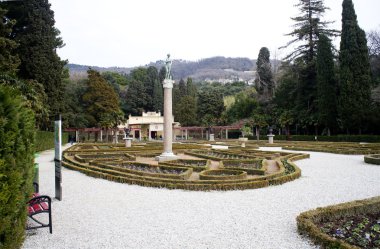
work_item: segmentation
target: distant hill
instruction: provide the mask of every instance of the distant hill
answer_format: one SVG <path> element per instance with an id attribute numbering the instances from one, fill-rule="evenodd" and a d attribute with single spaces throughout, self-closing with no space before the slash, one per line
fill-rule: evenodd
<path id="1" fill-rule="evenodd" d="M 234 81 L 238 80 L 247 81 L 251 81 L 255 78 L 256 60 L 252 60 L 248 58 L 228 58 L 219 56 L 219 57 L 208 58 L 197 61 L 174 60 L 172 66 L 172 75 L 175 80 L 183 79 L 190 77 L 195 81 L 229 81 L 227 80 Z M 124 74 L 128 74 L 135 68 L 111 67 L 107 68 L 103 67 L 79 65 L 75 64 L 68 64 L 71 78 L 82 78 L 86 77 L 86 71 L 90 67 L 101 72 L 107 71 L 111 71 Z M 146 67 L 150 66 L 154 66 L 159 69 L 164 66 L 164 61 L 155 61 L 157 62 L 152 62 L 146 65 Z"/>

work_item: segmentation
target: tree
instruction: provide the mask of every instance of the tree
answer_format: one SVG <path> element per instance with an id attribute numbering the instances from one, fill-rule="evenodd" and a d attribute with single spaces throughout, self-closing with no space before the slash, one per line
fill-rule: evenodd
<path id="1" fill-rule="evenodd" d="M 343 0 L 342 25 L 342 33 L 340 45 L 340 54 L 339 58 L 340 66 L 340 86 L 339 109 L 340 118 L 343 126 L 345 128 L 349 131 L 349 129 L 358 129 L 359 135 L 364 127 L 370 104 L 371 77 L 367 43 L 365 32 L 359 27 L 352 0 Z"/>
<path id="2" fill-rule="evenodd" d="M 189 77 L 188 79 L 187 77 L 186 88 L 187 95 L 192 97 L 196 98 L 197 94 L 197 89 L 195 85 L 193 83 L 192 78 Z"/>
<path id="3" fill-rule="evenodd" d="M 5 15 L 7 11 L 0 7 L 0 74 L 4 74 L 15 75 L 20 62 L 19 58 L 15 52 L 15 50 L 17 47 L 17 43 L 9 38 L 12 31 L 12 27 L 14 26 L 15 22 L 14 20 L 9 20 Z"/>
<path id="4" fill-rule="evenodd" d="M 50 8 L 51 6 L 47 0 L 28 0 L 26 1 L 9 1 L 2 3 L 8 11 L 7 18 L 17 20 L 13 28 L 11 36 L 13 40 L 19 44 L 16 50 L 20 58 L 21 62 L 19 69 L 18 76 L 26 80 L 35 80 L 43 85 L 46 93 L 48 97 L 45 105 L 49 107 L 52 118 L 56 114 L 64 111 L 63 100 L 65 87 L 63 81 L 63 68 L 66 62 L 61 60 L 55 50 L 63 46 L 63 41 L 59 36 L 60 32 L 55 27 L 54 13 Z M 49 121 L 45 126 L 51 126 Z"/>
<path id="5" fill-rule="evenodd" d="M 263 95 L 265 99 L 270 99 L 273 97 L 274 91 L 274 82 L 273 77 L 270 60 L 270 53 L 267 47 L 262 47 L 260 50 L 256 64 L 257 66 L 257 71 L 255 83 L 256 83 L 256 89 L 257 89 L 259 93 Z"/>
<path id="6" fill-rule="evenodd" d="M 188 96 L 184 96 L 181 100 L 177 106 L 177 114 L 175 117 L 176 121 L 180 122 L 182 126 L 192 126 L 197 124 L 197 110 L 196 101 L 194 97 Z"/>
<path id="7" fill-rule="evenodd" d="M 224 107 L 223 96 L 219 91 L 213 90 L 214 91 L 201 92 L 199 93 L 198 98 L 197 106 L 198 114 L 198 119 L 205 124 L 208 125 L 217 123 L 221 116 L 225 108 Z"/>
<path id="8" fill-rule="evenodd" d="M 119 98 L 114 90 L 97 71 L 90 69 L 88 71 L 88 86 L 86 91 L 83 96 L 83 100 L 85 108 L 88 114 L 92 116 L 94 120 L 90 120 L 89 125 L 94 126 L 100 126 L 101 121 L 104 122 L 104 116 L 109 117 L 111 123 L 113 123 L 115 120 L 114 116 L 120 112 L 119 103 Z M 108 116 L 108 114 L 116 114 L 114 115 Z"/>
<path id="9" fill-rule="evenodd" d="M 185 81 L 182 79 L 181 78 L 178 85 L 179 91 L 179 99 L 180 99 L 187 95 L 187 89 Z"/>
<path id="10" fill-rule="evenodd" d="M 318 102 L 318 106 L 319 122 L 326 127 L 328 136 L 331 134 L 330 130 L 336 126 L 337 108 L 336 100 L 337 98 L 337 85 L 335 77 L 334 62 L 333 58 L 331 41 L 325 36 L 321 35 L 318 43 L 317 66 L 317 80 Z"/>
<path id="11" fill-rule="evenodd" d="M 291 60 L 297 65 L 298 70 L 297 81 L 296 109 L 297 117 L 298 121 L 307 131 L 309 126 L 313 126 L 317 125 L 317 105 L 316 101 L 317 97 L 316 60 L 317 50 L 317 45 L 320 35 L 324 35 L 330 37 L 338 35 L 339 31 L 327 28 L 330 22 L 322 21 L 321 18 L 328 8 L 324 6 L 324 0 L 299 0 L 299 2 L 296 6 L 298 7 L 301 14 L 298 16 L 291 19 L 296 22 L 295 24 L 295 29 L 287 35 L 293 37 L 293 38 L 285 47 L 298 43 L 302 43 L 295 48 L 296 49 L 285 58 Z"/>
<path id="12" fill-rule="evenodd" d="M 127 114 L 141 116 L 143 111 L 145 110 L 144 108 L 147 104 L 147 98 L 146 96 L 144 84 L 140 81 L 133 79 L 131 80 L 126 96 L 126 106 Z"/>
<path id="13" fill-rule="evenodd" d="M 300 12 L 300 16 L 295 17 L 291 19 L 297 23 L 294 25 L 295 29 L 290 33 L 286 36 L 296 37 L 287 43 L 286 47 L 298 42 L 303 42 L 295 50 L 286 57 L 286 59 L 290 59 L 292 60 L 299 57 L 303 58 L 308 64 L 314 61 L 316 55 L 317 49 L 317 43 L 320 35 L 322 34 L 328 37 L 336 36 L 340 33 L 336 30 L 326 28 L 331 22 L 322 21 L 321 18 L 325 12 L 328 8 L 324 6 L 323 0 L 299 0 L 299 2 L 296 6 Z"/>
<path id="14" fill-rule="evenodd" d="M 159 79 L 156 79 L 154 83 L 153 95 L 153 99 L 154 111 L 158 112 L 159 111 L 163 112 L 163 85 L 160 81 Z"/>
<path id="15" fill-rule="evenodd" d="M 370 60 L 373 82 L 375 86 L 380 84 L 380 30 L 374 30 L 369 32 L 367 36 L 368 38 L 368 45 Z"/>

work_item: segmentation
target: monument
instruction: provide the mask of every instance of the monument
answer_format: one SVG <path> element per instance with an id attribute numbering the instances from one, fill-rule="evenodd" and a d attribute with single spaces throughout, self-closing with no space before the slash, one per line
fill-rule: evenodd
<path id="1" fill-rule="evenodd" d="M 125 147 L 129 148 L 130 146 L 131 148 L 131 144 L 132 138 L 129 137 L 130 131 L 130 129 L 129 128 L 125 128 L 124 131 L 124 136 L 123 140 L 125 140 Z"/>
<path id="2" fill-rule="evenodd" d="M 156 161 L 164 161 L 175 160 L 179 157 L 173 154 L 172 150 L 173 125 L 172 104 L 172 92 L 174 81 L 172 78 L 171 71 L 172 60 L 170 58 L 170 54 L 168 54 L 165 62 L 166 74 L 163 84 L 164 92 L 164 139 L 163 137 L 164 143 L 164 150 L 162 154 L 156 157 Z"/>
<path id="3" fill-rule="evenodd" d="M 269 129 L 269 134 L 267 135 L 268 139 L 268 143 L 271 144 L 275 143 L 274 142 L 274 139 L 273 139 L 275 135 L 271 132 L 273 132 L 273 130 L 271 126 Z"/>

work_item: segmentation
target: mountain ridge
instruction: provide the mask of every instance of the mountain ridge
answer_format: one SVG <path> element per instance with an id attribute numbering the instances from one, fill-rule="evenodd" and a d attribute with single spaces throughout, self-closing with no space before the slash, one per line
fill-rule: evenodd
<path id="1" fill-rule="evenodd" d="M 172 73 L 174 80 L 184 79 L 190 77 L 195 81 L 211 81 L 209 82 L 218 81 L 251 81 L 255 78 L 256 60 L 243 57 L 238 57 L 234 58 L 230 57 L 217 56 L 194 61 L 190 61 L 178 59 L 173 60 L 172 69 Z M 129 74 L 134 69 L 140 67 L 146 67 L 153 66 L 159 69 L 165 65 L 164 60 L 161 60 L 149 63 L 144 66 L 128 67 L 104 67 L 73 64 L 68 64 L 67 67 L 69 70 L 71 78 L 86 78 L 88 67 L 101 72 L 109 71 L 116 72 L 123 74 Z"/>

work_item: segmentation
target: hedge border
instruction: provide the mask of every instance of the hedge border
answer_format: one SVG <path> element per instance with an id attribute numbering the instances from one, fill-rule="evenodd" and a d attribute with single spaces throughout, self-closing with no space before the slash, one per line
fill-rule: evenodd
<path id="1" fill-rule="evenodd" d="M 321 231 L 315 224 L 315 222 L 322 221 L 327 221 L 337 219 L 344 217 L 354 216 L 360 214 L 371 214 L 378 213 L 380 206 L 380 196 L 377 197 L 349 202 L 339 204 L 311 210 L 302 213 L 296 218 L 298 231 L 301 235 L 306 235 L 316 244 L 320 245 L 325 248 L 335 248 L 356 249 L 360 248 L 353 245 L 349 244 L 344 241 L 340 239 L 334 238 Z"/>
<path id="2" fill-rule="evenodd" d="M 377 165 L 380 165 L 380 154 L 373 154 L 375 155 L 370 155 L 364 156 L 364 159 L 365 163 Z"/>
<path id="3" fill-rule="evenodd" d="M 247 177 L 247 172 L 242 170 L 219 169 L 218 169 L 216 170 L 206 170 L 199 173 L 199 176 L 200 180 L 235 180 L 246 179 Z M 220 174 L 227 174 L 225 175 L 218 175 Z"/>

